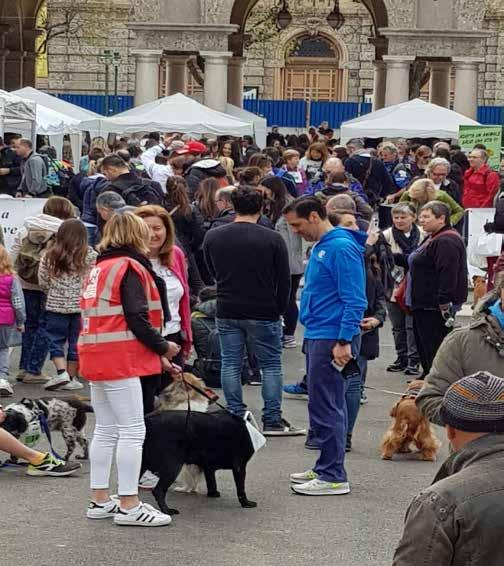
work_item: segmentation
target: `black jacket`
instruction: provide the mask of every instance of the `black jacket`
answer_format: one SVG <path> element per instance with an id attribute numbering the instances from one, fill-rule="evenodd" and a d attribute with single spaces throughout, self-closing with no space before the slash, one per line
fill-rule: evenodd
<path id="1" fill-rule="evenodd" d="M 230 209 L 231 210 L 225 210 L 220 213 L 218 217 L 212 220 L 209 229 L 217 228 L 231 223 L 235 221 L 236 214 L 234 210 Z M 274 225 L 265 215 L 261 215 L 257 223 L 259 225 L 263 226 L 267 228 L 274 229 Z"/>
<path id="2" fill-rule="evenodd" d="M 468 272 L 466 250 L 464 242 L 457 232 L 447 225 L 432 237 L 430 236 L 423 241 L 412 257 L 410 270 L 411 284 L 411 310 L 433 310 L 444 304 L 463 305 L 467 299 L 468 291 Z"/>
<path id="3" fill-rule="evenodd" d="M 361 344 L 360 354 L 368 360 L 376 359 L 379 355 L 379 329 L 385 321 L 386 317 L 385 295 L 382 283 L 379 276 L 374 273 L 371 267 L 369 259 L 366 257 L 366 294 L 368 306 L 363 317 L 373 317 L 380 321 L 380 326 L 367 333 L 363 334 Z"/>
<path id="4" fill-rule="evenodd" d="M 22 160 L 11 147 L 4 147 L 0 152 L 0 168 L 7 168 L 11 171 L 6 175 L 0 176 L 0 193 L 15 196 L 18 187 L 21 181 L 21 164 Z"/>
<path id="5" fill-rule="evenodd" d="M 367 154 L 354 154 L 345 161 L 345 167 L 346 171 L 355 177 L 362 185 L 369 200 L 370 206 L 376 206 L 382 199 L 396 191 L 395 185 L 390 175 L 381 161 L 371 157 Z"/>
<path id="6" fill-rule="evenodd" d="M 189 200 L 193 200 L 201 182 L 206 179 L 211 177 L 220 178 L 226 177 L 226 172 L 223 166 L 217 160 L 203 159 L 205 160 L 198 161 L 189 167 L 184 174 L 184 177 L 188 186 Z M 212 161 L 216 162 L 212 165 Z"/>
<path id="7" fill-rule="evenodd" d="M 122 304 L 128 328 L 132 331 L 136 338 L 148 348 L 161 356 L 168 351 L 168 344 L 164 339 L 159 331 L 152 326 L 148 317 L 148 303 L 143 286 L 139 277 L 133 270 L 128 269 L 121 283 L 120 291 Z M 127 247 L 123 248 L 110 248 L 101 253 L 97 259 L 97 263 L 111 258 L 127 256 L 139 262 L 147 269 L 154 280 L 160 295 L 163 311 L 164 320 L 170 320 L 170 315 L 165 284 L 162 278 L 156 275 L 149 260 L 133 248 Z"/>
<path id="8" fill-rule="evenodd" d="M 182 214 L 177 211 L 171 216 L 175 227 L 176 235 L 178 241 L 182 247 L 186 255 L 193 253 L 198 250 L 202 243 L 205 234 L 204 221 L 200 211 L 196 206 L 191 205 L 191 211 L 189 215 Z M 171 210 L 172 206 L 168 204 L 166 209 Z"/>
<path id="9" fill-rule="evenodd" d="M 114 191 L 124 197 L 124 192 L 128 189 L 133 186 L 138 187 L 140 184 L 145 183 L 149 184 L 153 187 L 162 195 L 164 192 L 160 184 L 154 181 L 142 179 L 139 176 L 136 172 L 129 171 L 129 172 L 121 175 L 116 179 L 109 184 L 107 190 Z M 129 202 L 125 197 L 126 204 L 134 204 Z"/>

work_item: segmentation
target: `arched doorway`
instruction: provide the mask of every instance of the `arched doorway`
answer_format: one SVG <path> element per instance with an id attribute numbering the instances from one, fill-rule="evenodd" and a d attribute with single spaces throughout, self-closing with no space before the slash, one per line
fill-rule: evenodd
<path id="1" fill-rule="evenodd" d="M 304 36 L 297 39 L 291 45 L 285 59 L 285 66 L 282 70 L 281 76 L 283 100 L 342 100 L 344 96 L 344 69 L 340 67 L 341 55 L 336 45 L 323 36 Z"/>

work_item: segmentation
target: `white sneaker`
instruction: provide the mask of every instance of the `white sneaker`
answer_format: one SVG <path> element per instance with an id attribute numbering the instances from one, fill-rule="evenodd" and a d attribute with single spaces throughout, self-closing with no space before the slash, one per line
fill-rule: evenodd
<path id="1" fill-rule="evenodd" d="M 58 389 L 65 390 L 79 390 L 84 388 L 84 386 L 76 377 L 72 377 L 70 382 L 65 385 L 62 386 Z"/>
<path id="2" fill-rule="evenodd" d="M 318 474 L 312 470 L 308 470 L 308 471 L 301 473 L 296 473 L 290 474 L 290 481 L 293 483 L 299 484 L 303 484 L 311 480 L 318 478 Z"/>
<path id="3" fill-rule="evenodd" d="M 115 524 L 125 526 L 158 527 L 168 525 L 172 522 L 172 518 L 168 515 L 162 513 L 147 503 L 140 503 L 140 505 L 134 510 L 127 512 L 120 509 L 114 516 L 113 520 Z"/>
<path id="4" fill-rule="evenodd" d="M 291 485 L 291 489 L 297 494 L 310 495 L 342 495 L 350 493 L 350 486 L 348 482 L 339 482 L 341 483 L 323 481 L 318 479 L 313 479 L 305 484 Z"/>
<path id="5" fill-rule="evenodd" d="M 65 372 L 52 378 L 48 381 L 44 387 L 47 391 L 48 390 L 52 391 L 60 389 L 65 385 L 69 384 L 71 380 L 70 376 L 66 370 Z"/>
<path id="6" fill-rule="evenodd" d="M 5 397 L 12 396 L 13 394 L 13 390 L 12 386 L 8 380 L 4 378 L 0 379 L 0 397 Z"/>
<path id="7" fill-rule="evenodd" d="M 119 497 L 116 495 L 111 495 L 109 501 L 103 504 L 99 504 L 90 500 L 86 513 L 87 518 L 92 519 L 103 519 L 110 518 L 114 517 L 119 510 Z"/>
<path id="8" fill-rule="evenodd" d="M 148 470 L 146 470 L 143 474 L 139 481 L 138 487 L 142 489 L 151 490 L 155 488 L 160 478 Z"/>

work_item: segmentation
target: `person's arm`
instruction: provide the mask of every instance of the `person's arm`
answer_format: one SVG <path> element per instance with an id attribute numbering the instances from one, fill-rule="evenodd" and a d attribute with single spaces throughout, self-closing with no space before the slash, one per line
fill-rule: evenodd
<path id="1" fill-rule="evenodd" d="M 47 292 L 49 288 L 50 284 L 50 278 L 49 273 L 47 267 L 47 262 L 45 256 L 42 257 L 39 263 L 38 272 L 38 279 L 39 285 L 41 289 Z"/>
<path id="2" fill-rule="evenodd" d="M 276 248 L 275 249 L 275 258 L 274 263 L 276 270 L 277 281 L 276 296 L 276 300 L 278 308 L 278 312 L 283 315 L 287 309 L 289 301 L 291 281 L 291 277 L 288 252 L 286 244 L 282 237 L 278 235 Z"/>
<path id="3" fill-rule="evenodd" d="M 463 217 L 465 212 L 463 208 L 447 193 L 443 191 L 442 197 L 438 199 L 448 206 L 450 210 L 450 222 L 452 226 L 456 226 Z"/>
<path id="4" fill-rule="evenodd" d="M 363 254 L 353 246 L 349 245 L 345 245 L 338 249 L 331 259 L 332 263 L 330 267 L 332 276 L 344 307 L 343 314 L 340 326 L 340 335 L 335 338 L 350 342 L 360 331 L 360 324 L 367 306 L 365 272 L 364 265 Z"/>
<path id="5" fill-rule="evenodd" d="M 484 208 L 492 208 L 494 205 L 494 200 L 497 193 L 500 188 L 500 177 L 496 172 L 492 171 L 488 175 L 486 183 L 486 196 L 483 205 Z"/>
<path id="6" fill-rule="evenodd" d="M 205 236 L 204 220 L 202 215 L 197 206 L 192 206 L 192 213 L 191 229 L 192 237 L 191 246 L 193 251 L 198 250 L 202 243 Z"/>
<path id="7" fill-rule="evenodd" d="M 377 277 L 376 284 L 376 308 L 373 317 L 377 319 L 380 323 L 382 327 L 386 319 L 387 314 L 386 307 L 386 298 L 383 285 Z"/>
<path id="8" fill-rule="evenodd" d="M 19 280 L 17 276 L 14 277 L 11 293 L 11 303 L 13 308 L 15 312 L 16 322 L 16 326 L 19 328 L 23 326 L 25 322 L 26 318 L 26 313 L 24 297 L 22 288 Z"/>
<path id="9" fill-rule="evenodd" d="M 167 353 L 169 348 L 168 343 L 165 341 L 160 332 L 151 325 L 148 314 L 149 309 L 147 300 L 142 283 L 138 275 L 132 269 L 128 269 L 121 282 L 120 290 L 121 300 L 127 325 L 128 327 L 138 340 L 148 348 L 161 356 Z"/>
<path id="10" fill-rule="evenodd" d="M 392 566 L 451 566 L 454 553 L 454 544 L 457 539 L 458 531 L 452 505 L 441 496 L 427 491 L 414 499 L 407 512 L 403 534 L 395 553 Z"/>
<path id="11" fill-rule="evenodd" d="M 142 163 L 150 176 L 150 169 L 153 164 L 155 164 L 155 160 L 158 155 L 165 149 L 163 145 L 160 144 L 152 147 L 142 153 L 140 157 Z"/>
<path id="12" fill-rule="evenodd" d="M 211 250 L 211 233 L 207 232 L 204 239 L 203 244 L 203 252 L 204 260 L 211 276 L 215 281 L 217 278 L 217 276 L 215 268 L 213 264 Z"/>
<path id="13" fill-rule="evenodd" d="M 36 195 L 39 191 L 39 187 L 40 188 L 46 175 L 46 168 L 44 162 L 42 158 L 30 158 L 25 165 L 29 169 L 31 181 L 31 185 L 28 189 L 28 193 Z"/>
<path id="14" fill-rule="evenodd" d="M 454 287 L 454 283 L 457 279 L 457 275 L 461 258 L 460 249 L 457 241 L 454 236 L 440 236 L 431 243 L 434 264 L 438 277 L 438 288 L 437 305 L 445 305 L 452 302 Z"/>

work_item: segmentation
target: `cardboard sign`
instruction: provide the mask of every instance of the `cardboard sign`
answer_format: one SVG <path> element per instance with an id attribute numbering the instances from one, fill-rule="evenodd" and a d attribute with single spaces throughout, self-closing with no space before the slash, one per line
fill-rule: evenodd
<path id="1" fill-rule="evenodd" d="M 489 157 L 488 165 L 495 170 L 499 169 L 501 157 L 502 126 L 459 126 L 459 144 L 464 152 L 468 153 L 473 149 L 476 144 L 485 144 Z"/>
<path id="2" fill-rule="evenodd" d="M 0 199 L 0 226 L 3 231 L 5 242 L 5 246 L 9 252 L 12 245 L 16 234 L 23 225 L 26 218 L 30 216 L 34 216 L 41 213 L 47 199 L 26 198 L 22 199 L 17 199 L 3 196 Z"/>

